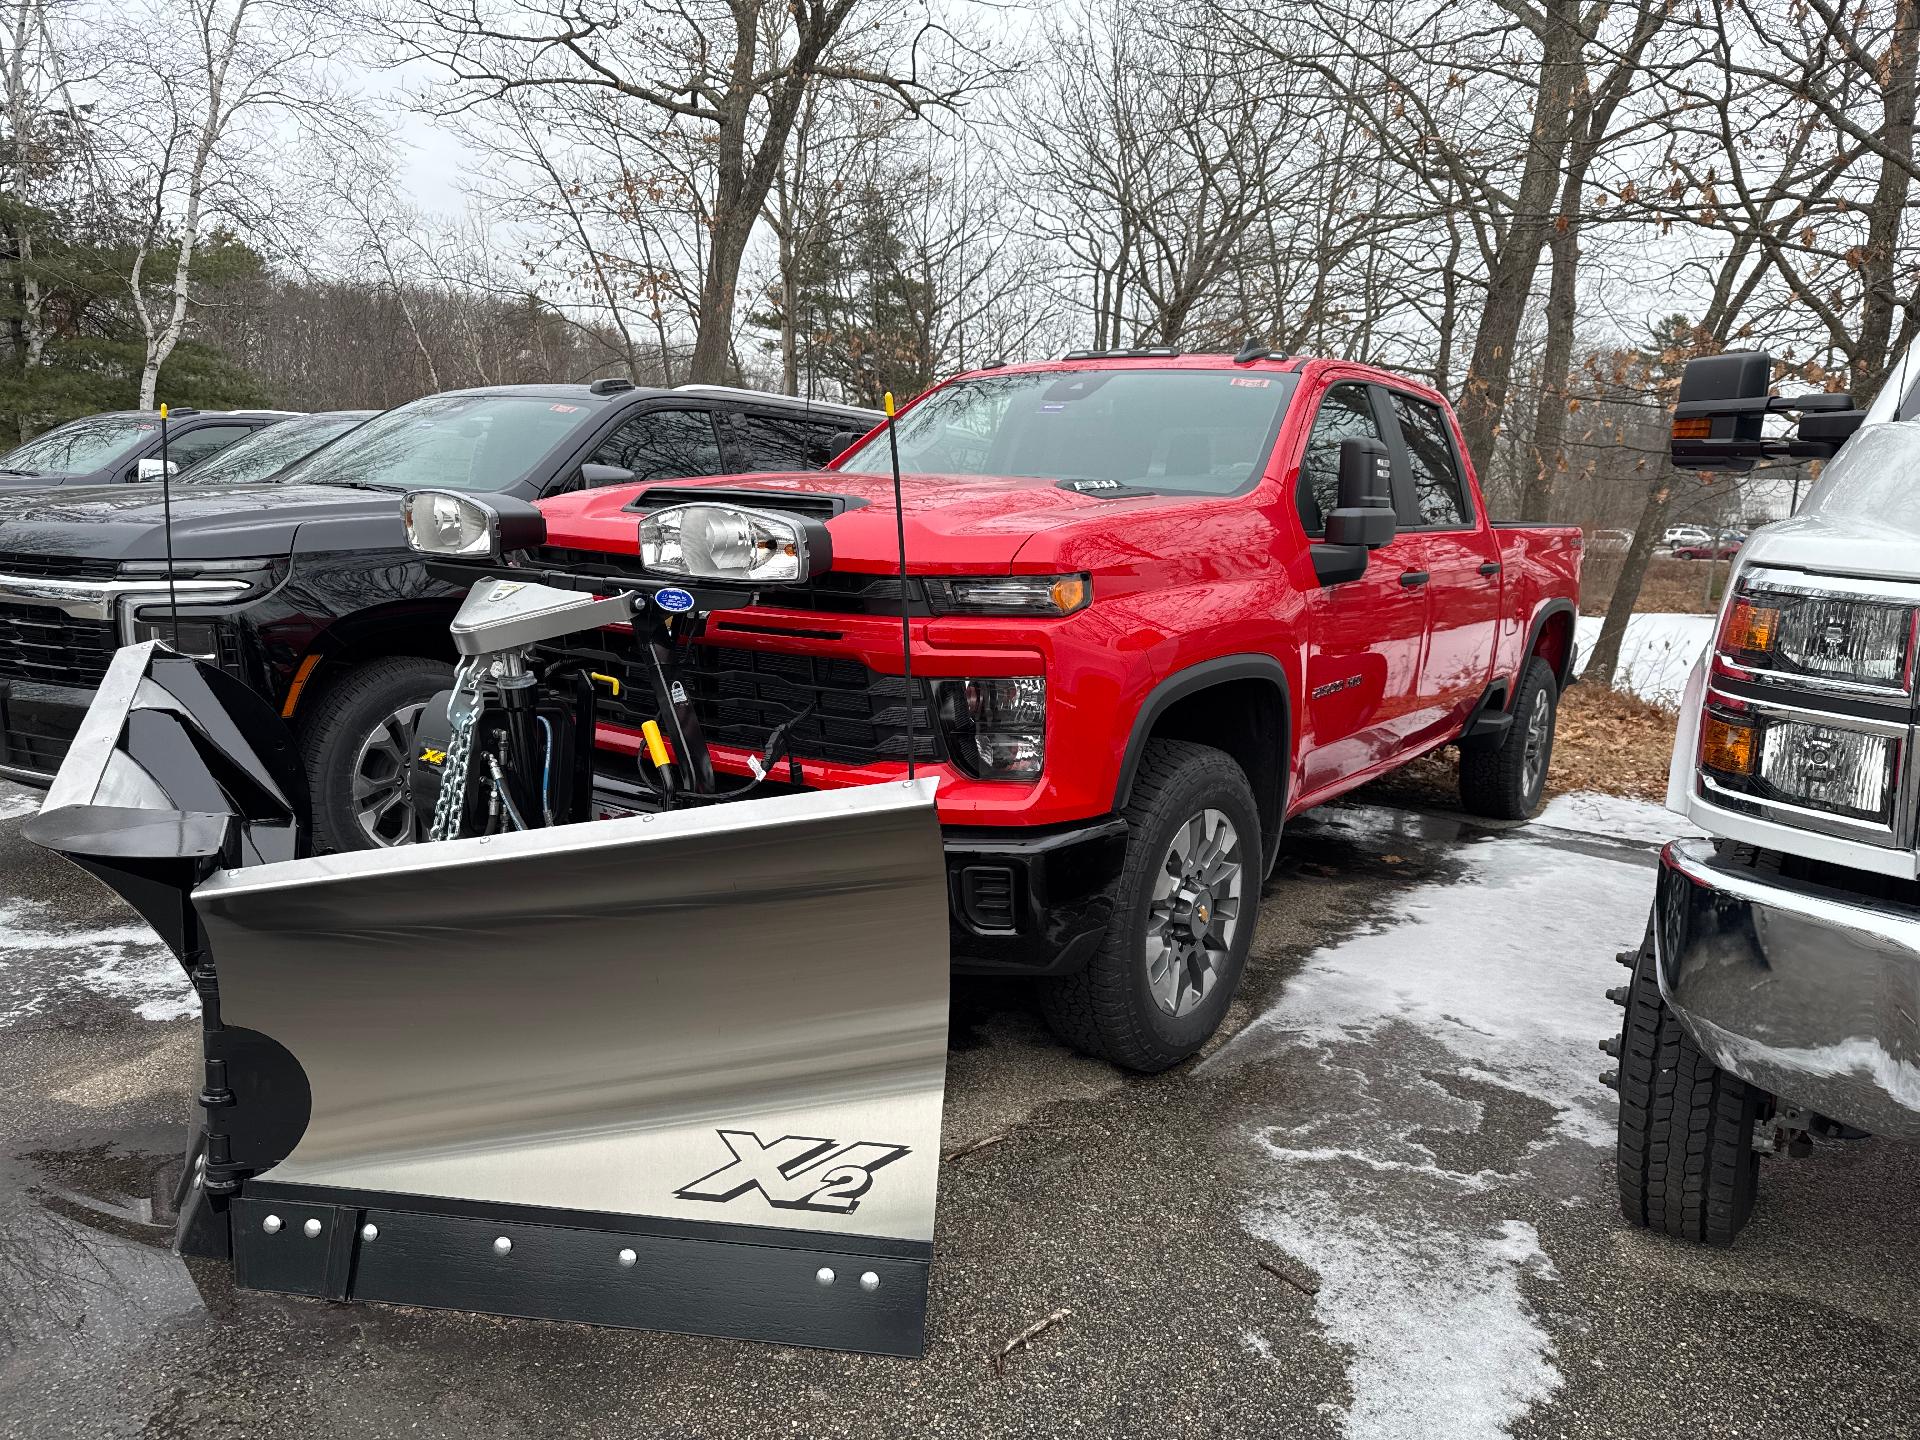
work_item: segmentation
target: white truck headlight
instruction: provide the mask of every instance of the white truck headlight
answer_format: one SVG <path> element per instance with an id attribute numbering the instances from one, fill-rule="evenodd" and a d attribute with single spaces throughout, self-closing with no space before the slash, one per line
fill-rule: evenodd
<path id="1" fill-rule="evenodd" d="M 951 757 L 964 772 L 981 779 L 1031 781 L 1041 776 L 1045 755 L 1046 678 L 1032 675 L 967 679 L 943 679 L 935 681 L 936 706 Z"/>
<path id="2" fill-rule="evenodd" d="M 1911 693 L 1915 607 L 1892 599 L 1829 588 L 1808 577 L 1763 571 L 1744 578 L 1723 620 L 1718 646 L 1719 657 L 1735 668 L 1770 672 L 1779 679 L 1799 679 L 1817 688 L 1863 689 L 1904 696 Z"/>
<path id="3" fill-rule="evenodd" d="M 507 551 L 532 548 L 545 542 L 545 521 L 538 511 L 528 503 L 500 495 L 485 499 L 449 491 L 423 490 L 406 493 L 401 504 L 408 545 L 417 553 L 442 558 L 500 560 Z"/>
<path id="4" fill-rule="evenodd" d="M 640 523 L 641 564 L 650 572 L 699 580 L 772 584 L 800 584 L 831 565 L 831 548 L 824 525 L 800 516 L 774 513 L 730 504 L 697 502 L 667 507 L 646 516 Z"/>
<path id="5" fill-rule="evenodd" d="M 1703 713 L 1700 751 L 1702 774 L 1719 791 L 1881 825 L 1893 822 L 1901 745 L 1896 737 L 1851 725 L 1838 717 L 1832 722 L 1768 712 L 1763 708 L 1710 704 Z"/>

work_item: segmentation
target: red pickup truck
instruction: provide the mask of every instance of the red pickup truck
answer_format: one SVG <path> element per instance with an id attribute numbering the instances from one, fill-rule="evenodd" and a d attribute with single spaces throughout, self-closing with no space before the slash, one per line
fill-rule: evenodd
<path id="1" fill-rule="evenodd" d="M 1459 743 L 1464 805 L 1487 816 L 1525 818 L 1538 804 L 1550 755 L 1558 694 L 1571 677 L 1581 538 L 1577 528 L 1491 525 L 1446 400 L 1425 386 L 1372 367 L 1249 352 L 1240 355 L 1098 354 L 965 373 L 920 397 L 898 417 L 913 679 L 905 679 L 892 468 L 884 428 L 851 445 L 828 470 L 603 487 L 547 501 L 545 562 L 575 570 L 632 567 L 643 513 L 694 498 L 726 500 L 825 523 L 832 567 L 802 587 L 763 592 L 752 607 L 713 613 L 683 665 L 717 768 L 742 775 L 774 725 L 792 720 L 786 781 L 817 789 L 900 775 L 910 738 L 918 765 L 939 775 L 956 970 L 1039 977 L 1049 1021 L 1066 1041 L 1132 1069 L 1158 1071 L 1194 1053 L 1220 1023 L 1239 981 L 1284 820 L 1433 749 Z M 651 693 L 636 675 L 601 709 L 601 749 L 634 754 Z M 600 789 L 610 808 L 621 801 L 618 756 L 604 757 Z M 621 660 L 587 649 L 616 681 Z"/>

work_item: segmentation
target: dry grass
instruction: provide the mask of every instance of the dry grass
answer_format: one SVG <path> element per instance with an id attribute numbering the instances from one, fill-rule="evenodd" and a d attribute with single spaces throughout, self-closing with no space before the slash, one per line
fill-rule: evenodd
<path id="1" fill-rule="evenodd" d="M 1716 613 L 1729 568 L 1725 561 L 1715 563 L 1711 598 L 1706 593 L 1708 562 L 1656 556 L 1651 561 L 1635 608 L 1636 612 Z M 1590 555 L 1582 566 L 1581 605 L 1583 614 L 1597 616 L 1606 614 L 1624 557 L 1610 554 Z"/>
<path id="2" fill-rule="evenodd" d="M 1657 801 L 1664 796 L 1676 714 L 1628 694 L 1581 683 L 1564 694 L 1558 718 L 1552 764 L 1547 783 L 1547 795 L 1586 791 Z M 1356 798 L 1380 803 L 1428 805 L 1451 809 L 1458 806 L 1458 752 L 1449 745 L 1360 790 Z"/>

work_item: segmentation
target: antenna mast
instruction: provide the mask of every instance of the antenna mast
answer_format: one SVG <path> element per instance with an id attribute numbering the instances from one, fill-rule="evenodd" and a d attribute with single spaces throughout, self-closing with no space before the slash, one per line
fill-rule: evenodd
<path id="1" fill-rule="evenodd" d="M 903 667 L 906 689 L 906 723 L 907 777 L 912 781 L 916 774 L 915 696 L 911 658 L 910 629 L 910 602 L 908 586 L 908 568 L 904 526 L 903 490 L 895 424 L 895 401 L 891 390 L 884 393 L 884 408 L 892 471 L 892 478 L 896 512 L 896 533 L 899 559 L 900 613 Z"/>
<path id="2" fill-rule="evenodd" d="M 179 621 L 171 524 L 170 487 L 171 466 L 168 456 L 168 406 L 163 402 L 159 407 L 161 438 L 160 450 L 161 484 L 163 499 L 163 525 L 169 606 L 174 649 L 180 646 Z"/>

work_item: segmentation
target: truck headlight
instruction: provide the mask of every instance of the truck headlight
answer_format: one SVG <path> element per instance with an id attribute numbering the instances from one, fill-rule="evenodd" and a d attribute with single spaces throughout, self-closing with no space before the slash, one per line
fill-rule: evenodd
<path id="1" fill-rule="evenodd" d="M 936 614 L 970 614 L 1064 616 L 1083 608 L 1091 601 L 1092 589 L 1088 574 L 1052 576 L 1023 576 L 928 578 L 924 582 L 930 610 Z"/>
<path id="2" fill-rule="evenodd" d="M 1808 680 L 1809 684 L 1859 688 L 1904 695 L 1910 693 L 1916 611 L 1912 605 L 1823 587 L 1809 577 L 1787 577 L 1781 572 L 1764 571 L 1743 580 L 1723 619 L 1718 644 L 1719 656 L 1735 667 Z"/>
<path id="3" fill-rule="evenodd" d="M 951 757 L 964 772 L 982 779 L 1029 781 L 1039 778 L 1045 760 L 1046 680 L 1040 676 L 935 680 L 936 706 Z"/>
<path id="4" fill-rule="evenodd" d="M 1719 789 L 1763 800 L 1884 825 L 1893 821 L 1900 745 L 1892 735 L 1872 733 L 1835 722 L 1709 705 L 1703 712 L 1700 749 L 1701 771 Z"/>
<path id="5" fill-rule="evenodd" d="M 750 583 L 799 584 L 831 566 L 831 548 L 824 525 L 799 516 L 779 514 L 727 504 L 697 502 L 667 507 L 647 515 L 640 523 L 640 549 L 643 566 L 651 572 L 693 579 Z"/>
<path id="6" fill-rule="evenodd" d="M 447 491 L 424 490 L 405 493 L 401 504 L 408 546 L 420 554 L 444 558 L 501 560 L 506 552 L 539 546 L 545 542 L 545 518 L 531 504 L 507 496 L 479 497 Z"/>

